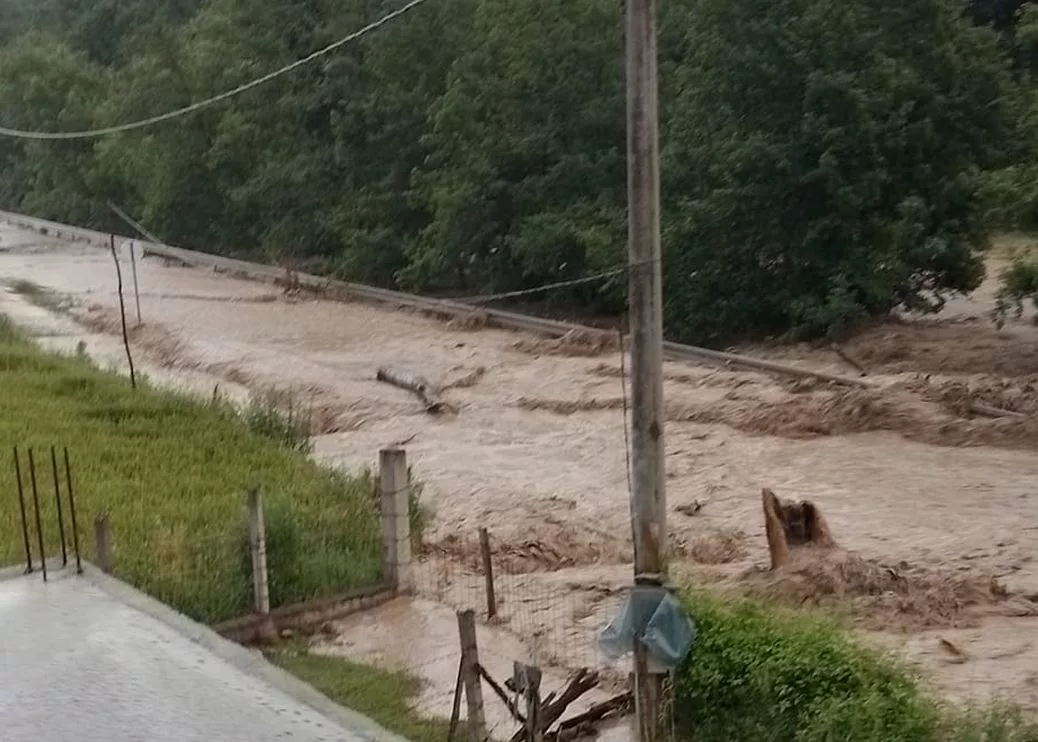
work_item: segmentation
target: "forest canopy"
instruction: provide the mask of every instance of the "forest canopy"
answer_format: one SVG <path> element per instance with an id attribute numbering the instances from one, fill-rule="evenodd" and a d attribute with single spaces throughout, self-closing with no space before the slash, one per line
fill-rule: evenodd
<path id="1" fill-rule="evenodd" d="M 116 202 L 170 243 L 211 251 L 257 257 L 388 287 L 455 295 L 510 291 L 610 271 L 626 259 L 625 140 L 622 4 L 611 0 L 430 0 L 336 52 L 227 102 L 148 128 L 92 140 L 30 141 L 0 137 L 0 208 L 103 229 L 124 230 L 105 205 Z M 1038 111 L 1032 72 L 1038 65 L 1038 15 L 1030 4 L 1004 0 L 915 0 L 669 0 L 660 9 L 660 76 L 665 313 L 669 338 L 715 344 L 746 336 L 831 334 L 900 306 L 933 312 L 949 292 L 975 289 L 983 275 L 982 253 L 991 230 L 1038 221 Z M 398 0 L 0 0 L 0 126 L 49 132 L 101 127 L 156 115 L 242 84 L 346 35 L 403 4 Z M 626 281 L 622 274 L 544 296 L 556 311 L 622 312 Z"/>

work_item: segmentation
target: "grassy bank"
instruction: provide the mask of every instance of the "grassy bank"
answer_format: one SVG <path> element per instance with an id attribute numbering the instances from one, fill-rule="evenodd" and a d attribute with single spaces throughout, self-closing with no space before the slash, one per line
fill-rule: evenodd
<path id="1" fill-rule="evenodd" d="M 448 720 L 424 718 L 412 710 L 421 689 L 421 681 L 405 673 L 389 671 L 332 657 L 309 654 L 300 645 L 289 645 L 266 653 L 267 659 L 313 686 L 333 701 L 366 715 L 387 729 L 401 735 L 412 742 L 442 742 L 448 738 L 449 724 Z"/>
<path id="2" fill-rule="evenodd" d="M 0 437 L 7 463 L 0 465 L 0 489 L 6 501 L 0 509 L 0 562 L 8 565 L 24 561 L 10 446 L 35 447 L 49 555 L 60 553 L 50 472 L 49 446 L 70 447 L 84 555 L 93 555 L 93 516 L 104 509 L 110 513 L 116 575 L 198 620 L 212 622 L 247 612 L 250 591 L 245 494 L 248 487 L 259 486 L 264 496 L 272 602 L 281 604 L 371 583 L 379 577 L 379 530 L 377 505 L 370 480 L 349 478 L 316 466 L 269 416 L 241 416 L 226 405 L 189 398 L 143 385 L 134 392 L 126 379 L 94 368 L 86 359 L 61 357 L 41 351 L 0 315 Z"/>
<path id="3" fill-rule="evenodd" d="M 1038 726 L 1007 705 L 969 710 L 952 708 L 938 702 L 911 671 L 892 658 L 855 642 L 839 626 L 800 614 L 777 612 L 773 607 L 751 602 L 725 602 L 699 593 L 687 601 L 699 629 L 697 641 L 676 682 L 675 722 L 683 737 L 701 742 L 1004 742 L 1038 742 Z"/>

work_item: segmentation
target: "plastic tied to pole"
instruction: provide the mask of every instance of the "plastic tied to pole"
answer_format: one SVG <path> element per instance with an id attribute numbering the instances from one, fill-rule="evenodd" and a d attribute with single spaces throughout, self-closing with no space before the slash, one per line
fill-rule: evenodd
<path id="1" fill-rule="evenodd" d="M 663 673 L 677 667 L 686 657 L 696 639 L 696 628 L 694 622 L 678 599 L 665 587 L 639 585 L 632 589 L 616 616 L 602 632 L 599 638 L 599 645 L 604 654 L 614 661 L 633 651 L 635 641 L 640 640 L 648 651 L 651 671 Z"/>

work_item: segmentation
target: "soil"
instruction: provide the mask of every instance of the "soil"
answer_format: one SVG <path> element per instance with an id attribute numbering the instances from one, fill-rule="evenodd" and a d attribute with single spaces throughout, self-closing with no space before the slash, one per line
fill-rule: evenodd
<path id="1" fill-rule="evenodd" d="M 1038 390 L 1038 332 L 1028 315 L 997 331 L 987 317 L 995 293 L 993 277 L 970 299 L 955 299 L 936 320 L 905 317 L 867 330 L 840 347 L 868 372 L 869 390 L 851 390 L 704 365 L 666 363 L 666 458 L 670 535 L 677 576 L 800 601 L 804 579 L 825 593 L 805 600 L 842 605 L 872 638 L 920 662 L 937 686 L 957 698 L 1000 693 L 1037 709 L 1038 618 L 1020 614 L 1038 589 L 1035 537 L 1038 533 Z M 162 382 L 239 394 L 274 388 L 293 391 L 315 409 L 316 456 L 330 464 L 354 470 L 375 465 L 378 449 L 401 440 L 434 514 L 418 575 L 420 593 L 452 605 L 482 594 L 475 558 L 476 530 L 489 527 L 508 602 L 500 626 L 554 648 L 543 655 L 558 664 L 599 663 L 593 638 L 615 610 L 630 575 L 630 534 L 623 421 L 626 407 L 617 346 L 608 335 L 551 341 L 483 327 L 479 322 L 450 324 L 391 308 L 337 301 L 148 258 L 138 267 L 144 325 L 131 333 L 139 367 Z M 0 308 L 55 347 L 73 350 L 80 341 L 102 362 L 122 369 L 113 259 L 101 250 L 3 228 L 0 232 L 0 282 L 33 281 L 45 294 L 0 293 Z M 759 501 L 761 487 L 818 505 L 848 559 L 823 566 L 825 574 L 760 575 L 756 568 L 768 561 Z M 423 376 L 439 387 L 457 415 L 428 416 L 415 396 L 374 379 L 380 365 Z M 832 373 L 855 374 L 829 347 L 773 346 L 742 351 Z M 993 418 L 974 413 L 975 401 L 1016 414 Z M 938 635 L 962 651 L 951 663 Z M 369 629 L 342 627 L 347 638 Z"/>

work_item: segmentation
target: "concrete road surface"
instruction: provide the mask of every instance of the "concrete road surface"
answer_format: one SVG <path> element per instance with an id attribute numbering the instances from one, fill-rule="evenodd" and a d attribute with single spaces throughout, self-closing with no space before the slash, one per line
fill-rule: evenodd
<path id="1" fill-rule="evenodd" d="M 344 742 L 372 740 L 403 742 L 366 719 L 334 704 L 248 650 L 234 645 L 122 584 L 92 570 L 80 577 L 69 571 L 55 573 L 45 585 L 40 574 L 0 574 L 0 738 L 5 742 L 262 742 L 278 740 Z"/>

